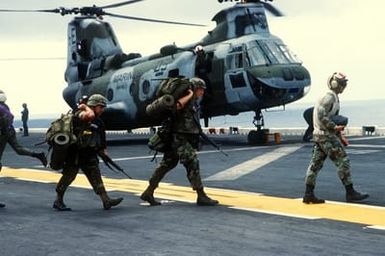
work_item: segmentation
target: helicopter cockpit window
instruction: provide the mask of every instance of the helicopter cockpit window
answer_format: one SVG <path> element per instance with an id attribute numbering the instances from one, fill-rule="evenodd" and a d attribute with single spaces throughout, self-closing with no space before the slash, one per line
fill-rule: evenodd
<path id="1" fill-rule="evenodd" d="M 283 54 L 284 54 L 286 58 L 290 60 L 290 62 L 295 63 L 302 63 L 302 61 L 298 59 L 296 55 L 292 52 L 290 50 L 287 46 L 282 44 L 279 44 L 277 45 Z"/>
<path id="2" fill-rule="evenodd" d="M 90 51 L 92 58 L 98 58 L 115 52 L 116 46 L 112 38 L 100 38 L 94 37 L 96 38 L 93 38 Z"/>
<path id="3" fill-rule="evenodd" d="M 287 46 L 283 45 L 282 43 L 274 41 L 269 41 L 265 40 L 267 41 L 259 41 L 257 42 L 268 59 L 272 64 L 282 64 L 297 63 L 301 63 L 296 57 L 295 59 L 295 55 L 291 53 Z"/>
<path id="4" fill-rule="evenodd" d="M 265 65 L 268 64 L 268 61 L 263 54 L 262 51 L 258 45 L 254 42 L 252 42 L 248 47 L 246 54 L 246 58 L 249 62 L 251 66 Z"/>

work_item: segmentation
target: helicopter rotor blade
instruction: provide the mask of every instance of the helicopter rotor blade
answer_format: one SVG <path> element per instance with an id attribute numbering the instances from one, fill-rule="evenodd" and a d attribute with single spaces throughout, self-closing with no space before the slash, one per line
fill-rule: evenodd
<path id="1" fill-rule="evenodd" d="M 275 16 L 279 17 L 284 16 L 282 12 L 280 11 L 275 7 L 269 3 L 265 2 L 262 2 L 262 3 L 267 11 L 268 11 Z"/>
<path id="2" fill-rule="evenodd" d="M 21 10 L 5 9 L 0 9 L 0 12 L 43 12 L 56 13 L 60 13 L 61 11 L 61 9 L 57 8 L 55 9 L 50 9 L 34 10 Z"/>
<path id="3" fill-rule="evenodd" d="M 144 18 L 140 17 L 128 16 L 116 14 L 105 12 L 104 15 L 108 15 L 114 17 L 127 19 L 144 21 L 151 22 L 162 23 L 180 25 L 193 26 L 197 26 L 204 27 L 205 25 L 200 24 L 188 23 L 172 21 L 163 20 Z"/>
<path id="4" fill-rule="evenodd" d="M 110 8 L 117 7 L 125 5 L 132 4 L 134 3 L 144 1 L 142 0 L 132 0 L 128 1 L 117 3 L 104 6 L 102 6 L 99 8 L 105 9 Z"/>

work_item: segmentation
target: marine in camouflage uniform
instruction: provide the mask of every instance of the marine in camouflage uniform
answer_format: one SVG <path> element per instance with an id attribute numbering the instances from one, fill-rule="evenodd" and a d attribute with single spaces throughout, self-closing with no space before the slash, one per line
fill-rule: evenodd
<path id="1" fill-rule="evenodd" d="M 58 183 L 56 189 L 57 194 L 55 202 L 53 204 L 53 208 L 59 211 L 70 211 L 71 209 L 66 206 L 63 199 L 65 191 L 68 187 L 75 179 L 80 168 L 86 176 L 94 191 L 101 198 L 104 209 L 108 210 L 113 206 L 118 205 L 124 198 L 111 199 L 107 194 L 105 187 L 103 183 L 99 166 L 99 161 L 97 155 L 99 151 L 104 151 L 106 154 L 106 145 L 104 124 L 99 116 L 103 111 L 107 101 L 102 95 L 94 94 L 88 99 L 87 104 L 79 104 L 79 110 L 75 112 L 73 123 L 74 132 L 78 139 L 77 143 L 73 144 L 69 146 L 61 178 Z"/>
<path id="2" fill-rule="evenodd" d="M 8 106 L 5 102 L 7 98 L 4 92 L 0 90 L 0 161 L 1 159 L 5 148 L 8 143 L 17 154 L 21 155 L 25 155 L 36 158 L 41 161 L 41 162 L 45 167 L 47 164 L 47 160 L 44 152 L 35 152 L 28 149 L 19 144 L 16 137 L 16 132 L 13 126 L 13 121 L 14 117 L 10 110 Z M 5 204 L 0 204 L 0 208 L 5 207 Z M 2 167 L 1 161 L 0 163 L 0 172 Z"/>
<path id="3" fill-rule="evenodd" d="M 315 106 L 313 113 L 314 130 L 313 134 L 314 144 L 313 152 L 310 164 L 307 170 L 305 181 L 306 187 L 305 194 L 303 198 L 303 202 L 308 204 L 313 203 L 323 203 L 326 201 L 318 198 L 314 195 L 314 191 L 317 176 L 322 167 L 327 157 L 331 159 L 337 168 L 338 177 L 339 177 L 346 190 L 346 201 L 350 202 L 354 201 L 363 200 L 369 196 L 366 194 L 362 194 L 354 190 L 351 177 L 350 166 L 350 161 L 343 146 L 348 146 L 348 140 L 343 136 L 342 132 L 346 124 L 343 125 L 336 123 L 335 118 L 338 114 L 340 108 L 338 94 L 342 93 L 346 87 L 347 83 L 346 75 L 339 73 L 334 73 L 328 80 L 328 85 L 330 89 L 325 96 L 319 99 Z"/>
<path id="4" fill-rule="evenodd" d="M 148 202 L 151 206 L 160 205 L 160 202 L 156 201 L 153 194 L 159 183 L 167 173 L 175 167 L 179 161 L 183 164 L 187 172 L 187 177 L 192 187 L 197 193 L 197 205 L 210 206 L 218 204 L 218 201 L 212 199 L 206 195 L 201 179 L 200 172 L 199 161 L 196 152 L 198 147 L 200 126 L 199 125 L 199 100 L 203 97 L 205 86 L 205 82 L 199 78 L 192 78 L 190 80 L 193 90 L 189 89 L 186 95 L 181 98 L 177 101 L 176 112 L 175 116 L 172 120 L 171 129 L 171 148 L 164 153 L 163 158 L 159 165 L 154 172 L 149 181 L 149 185 L 145 191 L 141 194 L 141 199 Z"/>

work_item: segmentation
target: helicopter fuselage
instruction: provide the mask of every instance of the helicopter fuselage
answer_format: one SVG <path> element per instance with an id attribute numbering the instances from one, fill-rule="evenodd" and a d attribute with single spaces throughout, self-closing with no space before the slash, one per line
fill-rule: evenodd
<path id="1" fill-rule="evenodd" d="M 202 117 L 206 118 L 229 114 L 234 115 L 248 111 L 259 112 L 263 109 L 284 105 L 302 98 L 310 88 L 310 75 L 307 70 L 280 38 L 270 34 L 263 7 L 259 4 L 237 4 L 236 6 L 221 11 L 213 18 L 218 26 L 199 42 L 180 48 L 174 45 L 163 47 L 159 53 L 144 57 L 137 54 L 124 55 L 109 24 L 89 17 L 76 18 L 69 26 L 69 49 L 66 76 L 68 87 L 64 90 L 63 95 L 68 104 L 74 109 L 81 96 L 99 93 L 108 98 L 108 105 L 103 117 L 109 130 L 129 129 L 159 125 L 159 121 L 147 116 L 145 112 L 146 106 L 153 101 L 158 87 L 163 80 L 169 77 L 183 76 L 187 77 L 202 76 L 197 74 L 198 56 L 193 50 L 196 45 L 203 46 L 208 65 L 203 78 L 206 82 L 207 88 L 202 105 Z"/>
<path id="2" fill-rule="evenodd" d="M 205 47 L 205 53 L 212 56 L 212 70 L 207 75 L 210 82 L 202 108 L 202 117 L 211 117 L 229 114 L 234 115 L 244 112 L 284 105 L 302 98 L 306 93 L 310 84 L 310 75 L 300 62 L 293 57 L 279 38 L 272 36 L 265 38 L 255 35 L 248 35 L 241 38 L 233 39 Z M 70 84 L 64 92 L 64 97 L 73 108 L 82 95 L 88 95 L 99 93 L 106 96 L 109 102 L 105 117 L 109 129 L 127 129 L 157 125 L 145 112 L 145 107 L 154 100 L 157 89 L 163 79 L 172 76 L 182 76 L 191 77 L 195 76 L 195 65 L 197 57 L 193 51 L 180 49 L 177 53 L 167 56 L 156 55 L 134 59 L 124 62 L 121 68 L 114 70 L 109 70 L 99 77 Z"/>

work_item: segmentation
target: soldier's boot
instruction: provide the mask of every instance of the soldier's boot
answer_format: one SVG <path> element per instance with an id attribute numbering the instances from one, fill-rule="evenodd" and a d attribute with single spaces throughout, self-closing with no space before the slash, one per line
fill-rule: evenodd
<path id="1" fill-rule="evenodd" d="M 102 192 L 100 195 L 100 197 L 103 203 L 103 207 L 105 210 L 109 210 L 111 207 L 116 206 L 122 202 L 123 200 L 123 198 L 120 198 L 112 199 L 108 196 L 106 192 Z"/>
<path id="2" fill-rule="evenodd" d="M 352 184 L 345 186 L 346 192 L 346 201 L 349 202 L 353 202 L 363 200 L 369 197 L 369 195 L 367 194 L 363 194 L 359 192 L 358 192 L 354 189 Z"/>
<path id="3" fill-rule="evenodd" d="M 161 203 L 155 199 L 153 195 L 154 191 L 157 186 L 150 184 L 145 191 L 141 194 L 140 198 L 144 201 L 148 202 L 151 206 L 154 206 L 161 205 Z"/>
<path id="4" fill-rule="evenodd" d="M 5 206 L 5 204 L 1 203 L 0 204 L 0 208 L 4 208 Z"/>
<path id="5" fill-rule="evenodd" d="M 196 190 L 197 192 L 198 197 L 197 198 L 197 205 L 202 206 L 214 206 L 218 204 L 219 202 L 216 200 L 209 198 L 202 188 Z"/>
<path id="6" fill-rule="evenodd" d="M 32 156 L 40 160 L 43 166 L 46 167 L 48 163 L 46 156 L 43 152 L 39 153 L 33 153 Z"/>
<path id="7" fill-rule="evenodd" d="M 312 185 L 306 185 L 306 189 L 305 194 L 303 198 L 303 203 L 308 204 L 320 204 L 325 203 L 325 201 L 324 199 L 320 199 L 315 196 L 314 191 L 314 186 Z"/>
<path id="8" fill-rule="evenodd" d="M 64 193 L 57 193 L 57 197 L 53 204 L 53 208 L 58 211 L 71 211 L 72 209 L 66 206 L 64 203 L 63 199 Z"/>

